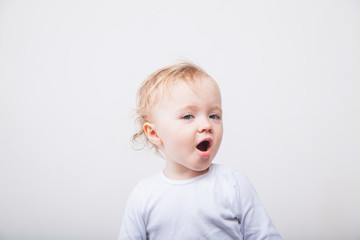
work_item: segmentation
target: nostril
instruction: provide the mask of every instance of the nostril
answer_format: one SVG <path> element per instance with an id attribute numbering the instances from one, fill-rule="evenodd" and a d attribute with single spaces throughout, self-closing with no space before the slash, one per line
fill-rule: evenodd
<path id="1" fill-rule="evenodd" d="M 200 133 L 207 132 L 212 133 L 212 129 L 210 128 L 202 128 L 198 129 L 199 134 Z"/>
<path id="2" fill-rule="evenodd" d="M 207 131 L 211 132 L 212 130 L 212 129 L 211 125 L 204 125 L 198 128 L 198 132 L 207 132 Z"/>

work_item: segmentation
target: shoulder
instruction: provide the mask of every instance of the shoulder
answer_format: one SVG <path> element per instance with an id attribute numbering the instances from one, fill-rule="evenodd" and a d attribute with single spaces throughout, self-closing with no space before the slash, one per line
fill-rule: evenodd
<path id="1" fill-rule="evenodd" d="M 141 195 L 146 195 L 150 193 L 162 182 L 161 178 L 161 174 L 158 173 L 140 180 L 135 187 L 132 192 L 132 194 Z"/>
<path id="2" fill-rule="evenodd" d="M 231 181 L 238 184 L 240 183 L 245 184 L 249 183 L 248 177 L 242 173 L 226 165 L 220 164 L 213 164 L 212 166 L 214 173 L 215 176 L 219 178 L 221 178 L 228 181 Z"/>
<path id="3" fill-rule="evenodd" d="M 247 176 L 240 172 L 228 166 L 219 164 L 214 164 L 213 167 L 214 174 L 216 179 L 215 181 L 219 183 L 219 185 L 229 190 L 233 189 L 238 197 L 241 196 L 241 198 L 247 197 L 251 197 L 257 194 L 252 184 Z"/>
<path id="4" fill-rule="evenodd" d="M 159 185 L 160 178 L 156 175 L 153 175 L 153 176 L 145 178 L 139 181 L 136 185 L 131 191 L 127 201 L 127 209 L 131 210 L 132 212 L 136 212 L 140 214 L 143 218 L 143 214 L 146 207 L 146 205 L 151 198 L 154 191 L 154 188 Z"/>

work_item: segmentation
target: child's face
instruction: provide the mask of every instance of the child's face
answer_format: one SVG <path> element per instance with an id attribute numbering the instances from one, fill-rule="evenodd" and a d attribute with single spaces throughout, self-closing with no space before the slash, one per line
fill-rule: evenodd
<path id="1" fill-rule="evenodd" d="M 220 92 L 214 80 L 208 77 L 202 77 L 201 81 L 192 89 L 184 82 L 175 83 L 169 95 L 165 93 L 159 99 L 150 112 L 151 123 L 146 123 L 144 127 L 150 140 L 157 145 L 164 154 L 166 158 L 166 166 L 164 172 L 168 177 L 176 179 L 184 179 L 197 176 L 207 171 L 219 148 L 222 139 L 223 131 L 222 119 L 221 98 Z M 149 130 L 153 130 L 152 135 Z"/>

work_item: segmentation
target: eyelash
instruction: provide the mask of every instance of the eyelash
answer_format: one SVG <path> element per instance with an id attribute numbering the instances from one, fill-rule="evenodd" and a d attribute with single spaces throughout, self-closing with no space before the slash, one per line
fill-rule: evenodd
<path id="1" fill-rule="evenodd" d="M 211 114 L 209 117 L 211 119 L 221 119 L 219 115 L 215 114 Z"/>
<path id="2" fill-rule="evenodd" d="M 186 120 L 188 120 L 194 118 L 194 116 L 189 114 L 186 115 L 185 114 L 182 118 Z"/>
<path id="3" fill-rule="evenodd" d="M 182 118 L 182 119 L 189 120 L 193 118 L 194 118 L 194 116 L 190 114 L 186 115 L 185 114 Z M 218 115 L 216 114 L 212 114 L 208 117 L 211 119 L 220 119 L 222 118 Z"/>

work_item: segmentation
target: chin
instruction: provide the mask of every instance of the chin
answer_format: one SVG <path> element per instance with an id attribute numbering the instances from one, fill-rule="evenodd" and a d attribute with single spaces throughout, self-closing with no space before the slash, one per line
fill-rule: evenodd
<path id="1" fill-rule="evenodd" d="M 192 169 L 195 171 L 202 172 L 207 170 L 210 166 L 211 165 L 211 161 L 209 161 L 209 162 L 205 164 L 201 164 L 201 165 Z"/>

